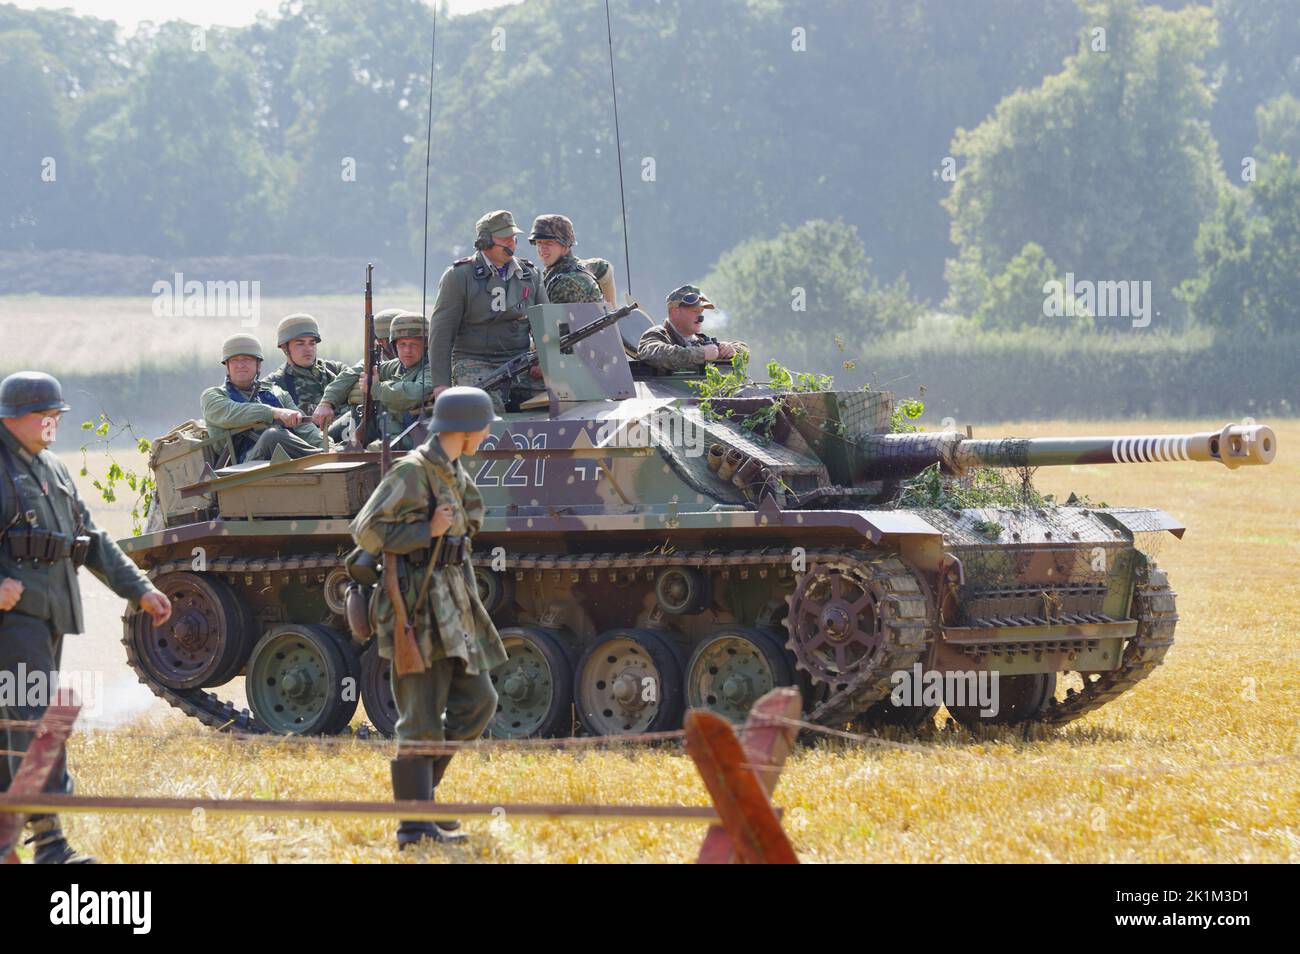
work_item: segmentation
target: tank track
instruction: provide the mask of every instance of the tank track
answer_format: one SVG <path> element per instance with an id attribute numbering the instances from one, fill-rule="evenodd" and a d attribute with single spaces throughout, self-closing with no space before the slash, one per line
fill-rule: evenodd
<path id="1" fill-rule="evenodd" d="M 919 661 L 925 649 L 925 598 L 914 575 L 900 561 L 850 549 L 831 548 L 806 550 L 807 565 L 851 562 L 871 565 L 882 586 L 888 591 L 892 625 L 886 628 L 893 642 L 882 664 L 865 672 L 817 704 L 809 719 L 826 724 L 848 720 L 887 693 L 892 672 Z M 711 569 L 734 570 L 744 575 L 753 569 L 762 574 L 789 567 L 791 556 L 788 548 L 726 552 L 710 551 L 556 555 L 552 554 L 520 554 L 511 557 L 511 569 L 562 572 L 636 571 L 683 564 Z M 123 643 L 129 664 L 143 684 L 162 700 L 213 729 L 263 735 L 270 731 L 246 709 L 237 709 L 234 703 L 204 689 L 174 689 L 161 684 L 143 665 L 133 645 L 131 627 L 144 618 L 139 613 L 125 617 Z M 188 559 L 163 563 L 147 571 L 150 580 L 171 572 L 202 572 L 220 574 L 253 574 L 335 569 L 342 566 L 342 556 L 333 552 L 278 558 L 221 557 L 209 560 L 203 571 L 195 571 Z"/>
<path id="2" fill-rule="evenodd" d="M 1083 690 L 1069 690 L 1065 699 L 1052 701 L 1037 721 L 1049 725 L 1062 725 L 1081 717 L 1113 700 L 1146 678 L 1158 667 L 1173 644 L 1175 625 L 1179 617 L 1176 611 L 1176 595 L 1170 588 L 1166 574 L 1150 562 L 1138 570 L 1133 599 L 1133 611 L 1139 623 L 1136 634 L 1128 643 L 1118 669 L 1103 673 L 1094 681 L 1085 680 Z"/>
<path id="3" fill-rule="evenodd" d="M 887 610 L 882 631 L 887 641 L 878 663 L 858 673 L 845 684 L 840 684 L 815 705 L 807 717 L 808 721 L 821 725 L 836 727 L 846 724 L 889 694 L 893 672 L 908 669 L 922 660 L 927 648 L 927 632 L 930 620 L 928 600 L 914 573 L 897 558 L 874 556 L 860 552 L 844 551 L 843 555 L 872 568 L 874 580 L 887 594 L 881 605 Z M 844 562 L 841 558 L 830 563 Z"/>

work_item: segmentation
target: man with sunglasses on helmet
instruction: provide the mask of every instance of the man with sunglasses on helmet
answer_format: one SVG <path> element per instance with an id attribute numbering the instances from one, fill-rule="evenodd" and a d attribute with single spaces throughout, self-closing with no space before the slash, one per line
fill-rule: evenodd
<path id="1" fill-rule="evenodd" d="M 743 342 L 723 342 L 702 334 L 703 312 L 715 307 L 695 285 L 682 285 L 667 296 L 668 317 L 663 324 L 646 330 L 639 341 L 637 359 L 661 371 L 701 371 L 706 363 L 716 361 L 729 361 L 740 352 L 748 352 L 748 346 Z"/>

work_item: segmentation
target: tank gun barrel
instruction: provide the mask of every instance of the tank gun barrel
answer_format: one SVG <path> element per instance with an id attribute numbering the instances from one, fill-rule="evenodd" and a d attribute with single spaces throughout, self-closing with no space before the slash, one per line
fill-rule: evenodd
<path id="1" fill-rule="evenodd" d="M 954 432 L 875 435 L 864 440 L 859 452 L 867 480 L 912 476 L 937 462 L 945 472 L 959 474 L 976 467 L 1027 467 L 1122 463 L 1158 463 L 1188 461 L 1217 461 L 1228 467 L 1269 464 L 1276 454 L 1277 438 L 1269 426 L 1227 424 L 1219 431 L 1159 435 L 1016 439 L 976 439 Z"/>

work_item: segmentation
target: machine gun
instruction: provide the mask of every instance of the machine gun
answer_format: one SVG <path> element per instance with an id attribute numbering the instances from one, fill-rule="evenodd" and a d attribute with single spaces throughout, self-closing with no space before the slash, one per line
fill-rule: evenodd
<path id="1" fill-rule="evenodd" d="M 560 340 L 560 352 L 571 353 L 574 346 L 581 341 L 613 325 L 630 314 L 639 307 L 638 302 L 632 302 L 618 310 L 610 312 L 587 324 L 562 336 Z M 527 372 L 539 363 L 537 350 L 532 350 L 516 357 L 505 363 L 476 385 L 483 390 L 488 391 L 505 385 L 519 375 Z"/>

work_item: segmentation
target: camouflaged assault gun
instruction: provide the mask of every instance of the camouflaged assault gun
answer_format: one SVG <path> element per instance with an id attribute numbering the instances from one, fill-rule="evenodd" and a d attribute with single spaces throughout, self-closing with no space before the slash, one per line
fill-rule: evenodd
<path id="1" fill-rule="evenodd" d="M 934 699 L 898 706 L 895 673 L 998 674 L 996 713 L 978 703 L 944 700 L 960 721 L 1066 723 L 1113 699 L 1151 673 L 1171 647 L 1177 613 L 1167 577 L 1136 544 L 1140 534 L 1184 532 L 1178 521 L 1158 510 L 1045 504 L 972 508 L 906 506 L 903 490 L 917 475 L 1074 464 L 1216 461 L 1231 468 L 1271 461 L 1277 441 L 1267 426 L 1228 426 L 1213 434 L 981 441 L 959 433 L 891 433 L 892 395 L 873 391 L 780 392 L 756 385 L 705 403 L 689 385 L 702 375 L 656 373 L 630 357 L 650 319 L 641 311 L 566 350 L 561 338 L 602 315 L 601 305 L 534 306 L 528 312 L 548 393 L 507 412 L 467 469 L 486 500 L 488 517 L 473 546 L 480 594 L 502 633 L 510 659 L 492 674 L 501 702 L 490 731 L 500 737 L 636 733 L 674 729 L 688 706 L 706 706 L 737 720 L 774 685 L 799 685 L 808 720 L 829 725 L 878 722 L 917 726 L 935 713 Z M 360 697 L 370 722 L 386 733 L 395 722 L 386 662 L 350 641 L 345 621 L 347 525 L 379 481 L 379 453 L 325 453 L 305 458 L 228 466 L 199 423 L 191 421 L 157 443 L 152 462 L 160 494 L 150 530 L 121 544 L 174 603 L 173 618 L 161 628 L 139 613 L 126 617 L 124 641 L 130 662 L 157 695 L 211 726 L 282 733 L 335 732 L 349 724 Z M 243 675 L 251 713 L 211 692 Z M 757 416 L 767 422 L 763 439 L 745 425 Z"/>

